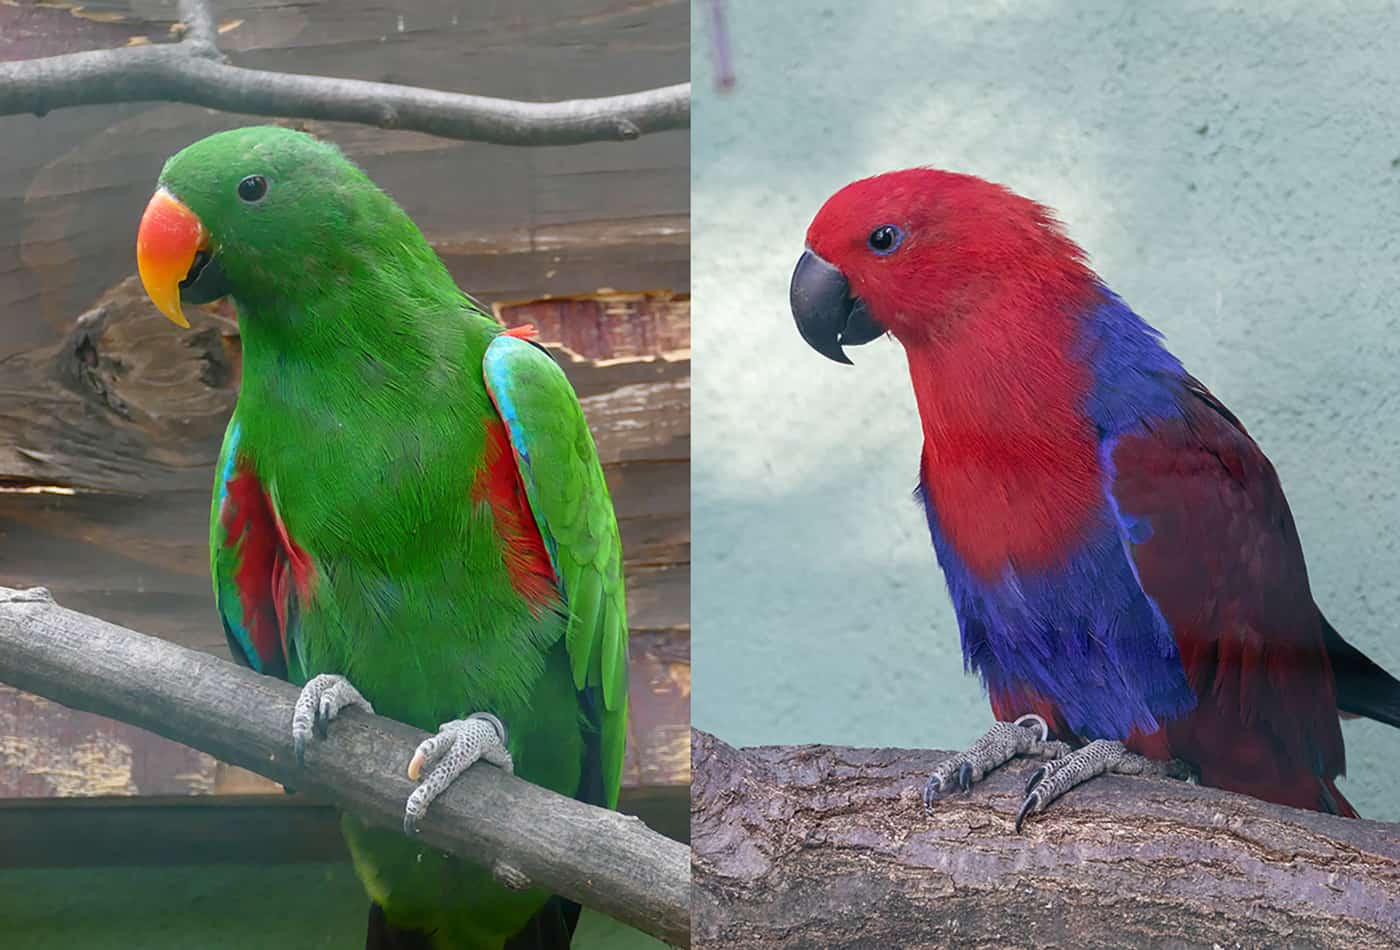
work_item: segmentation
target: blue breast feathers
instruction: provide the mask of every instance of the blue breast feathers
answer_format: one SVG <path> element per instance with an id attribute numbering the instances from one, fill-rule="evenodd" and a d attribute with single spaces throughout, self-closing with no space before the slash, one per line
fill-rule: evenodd
<path id="1" fill-rule="evenodd" d="M 916 493 L 925 510 L 931 537 L 959 622 L 965 666 L 979 673 L 989 689 L 1031 691 L 1054 703 L 1075 733 L 1085 738 L 1123 739 L 1134 729 L 1147 733 L 1194 707 L 1196 699 L 1187 684 L 1174 638 L 1159 608 L 1141 588 L 1130 547 L 1151 537 L 1150 521 L 1119 510 L 1113 495 L 1112 450 L 1119 436 L 1179 412 L 1178 393 L 1184 370 L 1162 345 L 1156 332 L 1105 288 L 1098 304 L 1083 320 L 1078 355 L 1093 367 L 1095 383 L 1084 408 L 1100 432 L 1100 460 L 1105 482 L 1103 509 L 1073 550 L 1059 564 L 1032 573 L 1009 563 L 994 584 L 974 577 L 940 531 L 938 516 L 922 483 Z"/>

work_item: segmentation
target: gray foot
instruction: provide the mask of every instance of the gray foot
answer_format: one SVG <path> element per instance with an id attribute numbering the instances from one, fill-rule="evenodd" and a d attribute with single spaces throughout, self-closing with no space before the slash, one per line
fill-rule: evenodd
<path id="1" fill-rule="evenodd" d="M 1040 811 L 1069 790 L 1094 777 L 1107 772 L 1128 775 L 1141 775 L 1182 779 L 1190 779 L 1193 773 L 1187 764 L 1179 760 L 1160 761 L 1129 752 L 1121 741 L 1095 740 L 1086 745 L 1042 766 L 1031 776 L 1026 788 L 1026 797 L 1016 817 L 1015 828 L 1019 834 L 1025 818 Z"/>
<path id="2" fill-rule="evenodd" d="M 513 772 L 513 761 L 506 747 L 506 730 L 504 724 L 491 713 L 477 712 L 466 718 L 442 724 L 439 732 L 419 745 L 408 767 L 408 778 L 418 782 L 424 766 L 432 767 L 426 777 L 410 796 L 405 807 L 404 830 L 407 835 L 417 834 L 417 824 L 431 803 L 474 763 L 485 760 L 509 772 Z"/>
<path id="3" fill-rule="evenodd" d="M 1070 746 L 1064 742 L 1048 740 L 1048 726 L 1039 715 L 1025 715 L 1012 722 L 997 722 L 967 750 L 944 760 L 935 768 L 924 789 L 923 798 L 925 806 L 930 808 L 942 795 L 954 790 L 967 791 L 987 774 L 1016 756 L 1034 756 L 1053 759 L 1069 754 Z"/>
<path id="4" fill-rule="evenodd" d="M 326 734 L 326 724 L 348 706 L 356 706 L 371 714 L 375 713 L 372 706 L 345 677 L 334 674 L 322 674 L 313 678 L 303 687 L 295 706 L 292 727 L 295 754 L 299 764 L 303 765 L 306 743 L 313 731 L 320 737 L 324 738 Z"/>

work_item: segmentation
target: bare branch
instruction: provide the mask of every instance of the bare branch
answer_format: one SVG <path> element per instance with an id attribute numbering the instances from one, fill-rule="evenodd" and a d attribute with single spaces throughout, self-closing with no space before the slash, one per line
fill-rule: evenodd
<path id="1" fill-rule="evenodd" d="M 213 15 L 206 0 L 179 0 L 178 7 L 179 15 L 186 29 L 182 42 L 188 47 L 203 46 L 208 48 L 201 54 L 218 58 L 217 39 L 217 30 Z"/>
<path id="2" fill-rule="evenodd" d="M 176 101 L 244 114 L 310 118 L 429 133 L 446 138 L 519 146 L 564 145 L 595 141 L 626 141 L 645 134 L 689 127 L 690 85 L 685 83 L 619 96 L 551 102 L 529 102 L 453 93 L 412 86 L 246 69 L 224 63 L 216 45 L 216 29 L 206 4 L 198 0 L 181 0 L 180 11 L 187 28 L 183 42 L 83 52 L 0 64 L 0 115 L 46 112 L 75 106 L 134 101 Z"/>
<path id="3" fill-rule="evenodd" d="M 296 765 L 289 730 L 297 688 L 221 660 L 57 606 L 42 587 L 22 592 L 0 586 L 0 680 L 71 707 L 126 721 L 295 787 L 317 792 L 332 802 L 379 825 L 401 828 L 403 803 L 415 785 L 406 776 L 407 762 L 424 733 L 398 722 L 349 710 L 331 726 L 329 738 L 311 744 L 305 769 Z M 689 849 L 646 828 L 640 820 L 568 799 L 488 766 L 476 766 L 434 803 L 420 826 L 422 841 L 487 867 L 506 886 L 542 886 L 679 946 L 689 947 Z"/>
<path id="4" fill-rule="evenodd" d="M 692 731 L 692 839 L 695 939 L 706 948 L 989 947 L 1309 947 L 1386 948 L 1400 945 L 1400 827 L 1291 809 L 1213 789 L 1163 779 L 1095 778 L 1031 819 L 1022 836 L 1013 833 L 1014 819 L 1032 763 L 1000 769 L 967 795 L 950 797 L 925 811 L 919 792 L 942 752 L 809 746 L 734 749 L 706 733 Z"/>

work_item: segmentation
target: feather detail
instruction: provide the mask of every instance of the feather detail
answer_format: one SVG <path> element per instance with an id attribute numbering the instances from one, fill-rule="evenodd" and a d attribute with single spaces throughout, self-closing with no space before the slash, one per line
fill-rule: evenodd
<path id="1" fill-rule="evenodd" d="M 487 419 L 483 463 L 472 486 L 472 497 L 475 502 L 485 504 L 491 509 L 503 546 L 503 558 L 511 585 L 536 611 L 558 602 L 559 596 L 554 569 L 528 503 L 517 462 L 505 425 L 499 418 Z"/>
<path id="2" fill-rule="evenodd" d="M 591 675 L 597 659 L 594 648 L 597 636 L 598 618 L 601 607 L 602 585 L 595 575 L 583 574 L 573 590 L 570 601 L 570 615 L 566 635 L 566 643 L 570 658 L 575 687 L 581 689 L 597 683 L 597 675 Z"/>
<path id="3" fill-rule="evenodd" d="M 289 562 L 298 559 L 310 563 L 303 551 L 291 543 L 274 512 L 267 495 L 255 473 L 236 464 L 233 476 L 223 484 L 218 523 L 223 535 L 222 546 L 214 549 L 215 562 L 226 555 L 232 564 L 231 579 L 237 597 L 237 613 L 220 598 L 219 605 L 230 640 L 239 648 L 233 654 L 260 672 L 281 677 L 287 676 L 287 599 L 291 593 L 286 583 Z"/>

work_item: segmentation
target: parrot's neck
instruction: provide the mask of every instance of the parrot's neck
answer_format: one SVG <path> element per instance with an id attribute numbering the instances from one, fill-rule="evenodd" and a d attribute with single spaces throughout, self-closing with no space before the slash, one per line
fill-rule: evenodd
<path id="1" fill-rule="evenodd" d="M 924 436 L 921 483 L 947 542 L 974 575 L 985 580 L 1001 579 L 1009 565 L 1029 571 L 1058 565 L 1107 515 L 1107 454 L 1120 434 L 1180 413 L 1185 369 L 1163 346 L 1159 334 L 1092 275 L 1081 296 L 1071 299 L 1018 286 L 987 298 L 970 319 L 960 320 L 952 338 L 906 348 Z"/>
<path id="2" fill-rule="evenodd" d="M 243 430 L 243 445 L 269 490 L 276 492 L 279 484 L 331 484 L 346 492 L 370 492 L 386 472 L 408 467 L 428 468 L 449 455 L 466 472 L 479 462 L 485 441 L 484 424 L 491 411 L 480 373 L 485 350 L 500 327 L 472 307 L 449 280 L 445 288 L 415 286 L 401 281 L 361 281 L 331 293 L 249 303 L 237 299 L 243 346 L 243 377 L 235 415 Z"/>
<path id="3" fill-rule="evenodd" d="M 1089 365 L 1074 356 L 1085 302 L 1028 296 L 1024 287 L 987 299 L 946 339 L 905 348 L 924 435 L 920 482 L 950 545 L 975 575 L 989 581 L 1001 578 L 1010 563 L 1025 570 L 1049 566 L 1088 529 L 1104 501 L 1098 432 L 1083 408 L 1094 383 Z"/>

